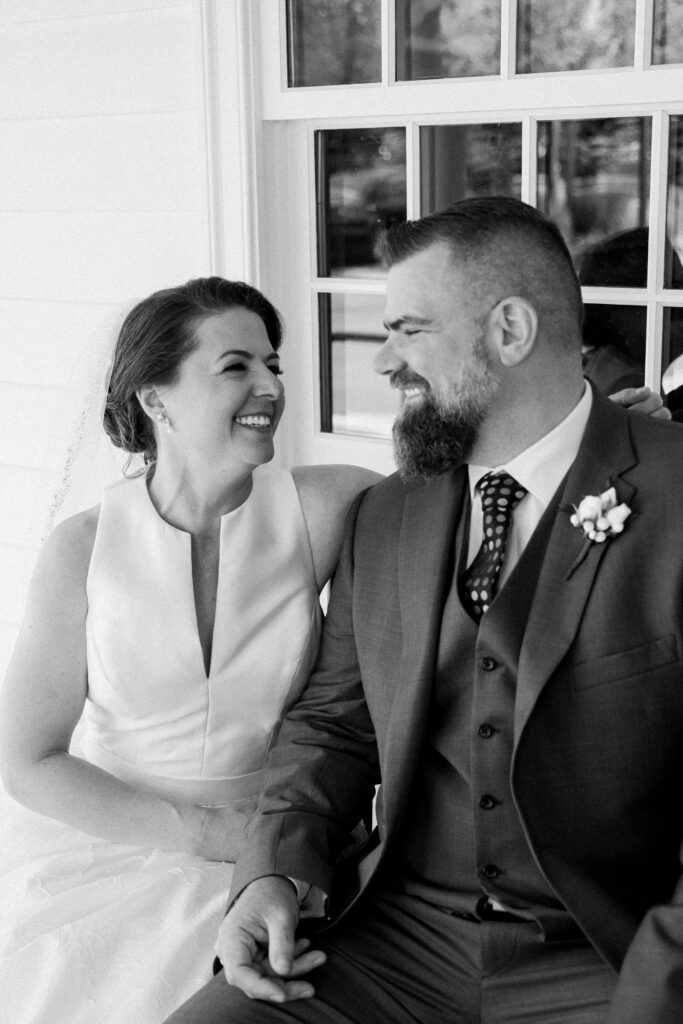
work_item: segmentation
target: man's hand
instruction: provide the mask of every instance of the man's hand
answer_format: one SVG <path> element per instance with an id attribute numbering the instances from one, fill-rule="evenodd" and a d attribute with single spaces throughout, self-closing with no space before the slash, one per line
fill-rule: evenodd
<path id="1" fill-rule="evenodd" d="M 611 400 L 627 409 L 631 412 L 655 417 L 667 420 L 671 420 L 671 412 L 664 406 L 662 397 L 648 387 L 628 388 L 609 396 Z"/>
<path id="2" fill-rule="evenodd" d="M 313 986 L 308 982 L 297 979 L 325 962 L 326 956 L 322 951 L 308 951 L 309 941 L 304 939 L 296 941 L 294 936 L 299 917 L 298 901 L 293 884 L 285 877 L 272 875 L 257 879 L 245 888 L 223 921 L 216 945 L 216 952 L 223 965 L 227 982 L 241 989 L 248 997 L 279 1003 L 309 997 L 314 994 Z"/>

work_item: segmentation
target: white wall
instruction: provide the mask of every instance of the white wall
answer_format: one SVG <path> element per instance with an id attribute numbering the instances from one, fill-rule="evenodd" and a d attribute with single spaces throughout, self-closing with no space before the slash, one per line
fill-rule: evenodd
<path id="1" fill-rule="evenodd" d="M 135 300 L 153 291 L 207 273 L 225 271 L 217 225 L 217 176 L 228 196 L 239 196 L 239 182 L 231 183 L 229 162 L 221 171 L 212 49 L 215 45 L 215 11 L 210 0 L 0 0 L 0 678 L 4 672 L 21 616 L 25 590 L 44 527 L 45 514 L 60 477 L 54 472 L 55 453 L 61 452 L 77 412 L 73 387 L 89 347 L 100 342 Z M 233 0 L 219 0 L 219 29 L 230 38 Z M 234 122 L 229 87 L 220 121 L 223 137 Z M 223 139 L 221 144 L 228 154 L 233 148 Z M 239 253 L 232 254 L 239 275 Z"/>

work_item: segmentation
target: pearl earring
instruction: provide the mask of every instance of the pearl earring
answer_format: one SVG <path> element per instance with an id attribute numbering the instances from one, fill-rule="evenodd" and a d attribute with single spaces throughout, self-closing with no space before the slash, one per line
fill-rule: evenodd
<path id="1" fill-rule="evenodd" d="M 156 420 L 165 427 L 167 433 L 171 433 L 173 428 L 165 412 L 157 412 L 155 415 Z"/>

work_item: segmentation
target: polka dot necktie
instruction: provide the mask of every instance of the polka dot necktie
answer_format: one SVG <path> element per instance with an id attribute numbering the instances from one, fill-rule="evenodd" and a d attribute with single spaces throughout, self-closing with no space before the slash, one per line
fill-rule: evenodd
<path id="1" fill-rule="evenodd" d="M 480 480 L 479 487 L 481 496 L 483 519 L 483 540 L 475 559 L 462 576 L 460 582 L 461 598 L 465 607 L 478 623 L 487 610 L 497 590 L 498 580 L 503 562 L 507 537 L 514 509 L 528 491 L 507 473 L 488 473 Z"/>

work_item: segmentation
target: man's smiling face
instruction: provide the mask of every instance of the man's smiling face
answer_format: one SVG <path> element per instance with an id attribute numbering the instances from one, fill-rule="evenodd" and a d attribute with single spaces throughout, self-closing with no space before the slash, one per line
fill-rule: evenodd
<path id="1" fill-rule="evenodd" d="M 375 360 L 375 371 L 389 375 L 392 386 L 400 388 L 403 394 L 403 404 L 394 428 L 397 465 L 406 477 L 430 477 L 466 460 L 497 388 L 485 342 L 484 323 L 488 311 L 477 306 L 471 283 L 455 262 L 450 249 L 445 243 L 438 242 L 392 266 L 388 275 L 385 325 L 389 333 L 386 341 Z"/>

